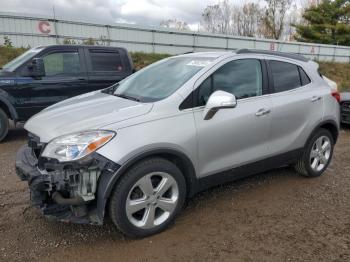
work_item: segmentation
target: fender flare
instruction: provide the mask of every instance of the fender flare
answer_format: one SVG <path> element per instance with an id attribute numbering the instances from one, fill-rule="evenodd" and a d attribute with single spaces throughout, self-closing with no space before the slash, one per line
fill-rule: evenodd
<path id="1" fill-rule="evenodd" d="M 194 166 L 190 158 L 183 153 L 173 149 L 167 148 L 159 148 L 155 149 L 148 150 L 137 155 L 130 159 L 124 164 L 118 168 L 116 172 L 112 174 L 101 174 L 98 185 L 97 192 L 97 216 L 98 224 L 102 224 L 105 215 L 106 205 L 109 198 L 115 185 L 121 176 L 126 170 L 139 161 L 143 159 L 151 156 L 165 154 L 169 154 L 177 157 L 181 159 L 186 166 L 185 167 L 187 172 L 185 178 L 188 186 L 188 190 L 187 196 L 190 197 L 196 193 L 198 189 L 198 179 L 197 179 Z"/>
<path id="2" fill-rule="evenodd" d="M 4 103 L 7 107 L 10 113 L 11 118 L 16 122 L 17 118 L 18 120 L 18 116 L 17 112 L 13 106 L 9 101 L 4 95 L 0 94 L 0 102 Z"/>
<path id="3" fill-rule="evenodd" d="M 317 125 L 316 126 L 312 131 L 307 139 L 305 143 L 307 143 L 314 133 L 322 127 L 322 126 L 327 125 L 331 125 L 335 128 L 336 132 L 336 139 L 334 139 L 334 142 L 335 144 L 339 135 L 339 126 L 336 122 L 335 120 L 325 120 L 321 122 Z"/>

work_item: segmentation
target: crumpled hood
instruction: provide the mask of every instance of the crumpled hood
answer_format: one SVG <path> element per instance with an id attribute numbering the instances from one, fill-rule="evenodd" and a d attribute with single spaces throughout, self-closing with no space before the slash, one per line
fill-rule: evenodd
<path id="1" fill-rule="evenodd" d="M 72 98 L 56 104 L 45 109 L 28 120 L 24 127 L 28 131 L 40 137 L 41 142 L 48 142 L 54 138 L 67 134 L 92 129 L 97 129 L 103 126 L 146 114 L 152 109 L 153 103 L 141 103 L 117 97 L 97 91 Z"/>

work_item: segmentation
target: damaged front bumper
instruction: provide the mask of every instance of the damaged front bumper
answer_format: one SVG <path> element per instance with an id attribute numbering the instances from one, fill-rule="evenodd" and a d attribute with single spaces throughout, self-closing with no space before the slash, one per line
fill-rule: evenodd
<path id="1" fill-rule="evenodd" d="M 103 224 L 104 206 L 102 211 L 98 209 L 99 202 L 97 198 L 99 187 L 99 180 L 104 180 L 100 177 L 111 177 L 118 170 L 120 166 L 98 154 L 99 153 L 93 153 L 80 161 L 61 163 L 53 159 L 42 158 L 35 147 L 30 144 L 25 145 L 18 151 L 16 159 L 16 172 L 20 179 L 28 182 L 31 194 L 32 204 L 40 209 L 43 215 L 49 218 L 65 222 L 81 223 L 86 224 Z"/>

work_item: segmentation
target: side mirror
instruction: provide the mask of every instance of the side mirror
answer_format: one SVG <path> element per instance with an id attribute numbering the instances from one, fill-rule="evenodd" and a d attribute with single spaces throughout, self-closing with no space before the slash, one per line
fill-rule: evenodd
<path id="1" fill-rule="evenodd" d="M 29 70 L 30 74 L 30 76 L 35 77 L 40 77 L 45 76 L 45 70 L 44 63 L 42 58 L 34 58 L 28 66 L 27 66 Z"/>
<path id="2" fill-rule="evenodd" d="M 215 91 L 209 98 L 206 104 L 203 114 L 204 120 L 208 120 L 212 118 L 218 110 L 226 108 L 232 108 L 236 107 L 237 103 L 236 97 L 232 94 L 224 91 L 218 90 L 220 91 Z"/>

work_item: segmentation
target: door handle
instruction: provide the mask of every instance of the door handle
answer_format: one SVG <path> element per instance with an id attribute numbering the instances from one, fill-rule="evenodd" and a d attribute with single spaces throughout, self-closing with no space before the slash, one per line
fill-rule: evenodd
<path id="1" fill-rule="evenodd" d="M 267 109 L 264 108 L 260 109 L 254 114 L 259 117 L 260 116 L 262 116 L 270 113 L 270 109 Z"/>
<path id="2" fill-rule="evenodd" d="M 312 101 L 310 102 L 315 102 L 320 100 L 322 98 L 319 96 L 313 96 L 310 100 Z"/>

